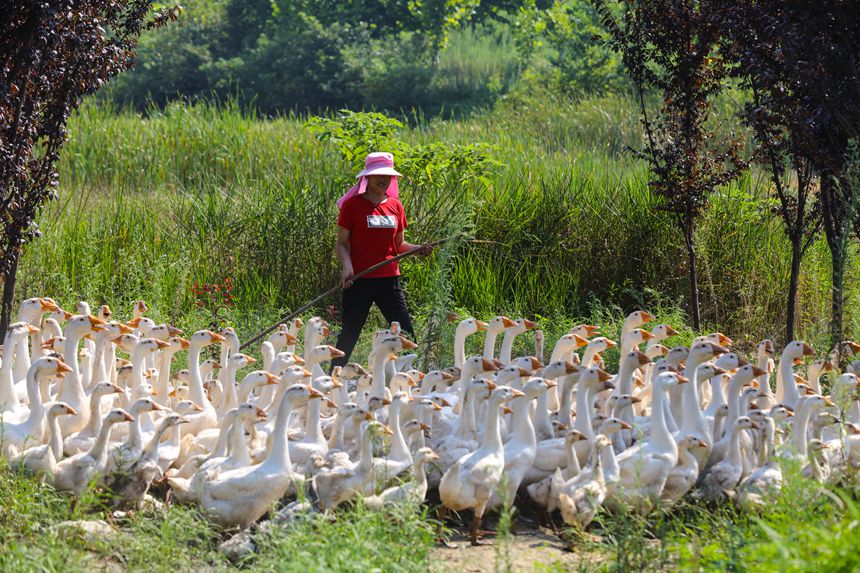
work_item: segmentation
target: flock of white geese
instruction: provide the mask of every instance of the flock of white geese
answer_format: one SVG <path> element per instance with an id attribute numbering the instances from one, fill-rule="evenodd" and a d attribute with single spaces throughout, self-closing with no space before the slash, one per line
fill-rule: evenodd
<path id="1" fill-rule="evenodd" d="M 0 371 L 0 444 L 9 464 L 40 474 L 56 488 L 79 495 L 91 484 L 106 487 L 117 507 L 137 507 L 149 500 L 152 481 L 168 486 L 177 501 L 198 504 L 218 525 L 247 528 L 292 494 L 310 511 L 328 511 L 360 496 L 369 508 L 424 500 L 430 491 L 450 511 L 472 510 L 470 540 L 476 544 L 484 511 L 513 503 L 534 504 L 548 515 L 559 510 L 565 523 L 585 529 L 601 506 L 631 508 L 639 513 L 676 502 L 689 493 L 707 501 L 729 498 L 745 509 L 758 510 L 780 491 L 785 463 L 795 462 L 811 480 L 853 482 L 860 467 L 860 403 L 857 391 L 860 360 L 838 375 L 827 359 L 812 360 L 803 379 L 794 370 L 815 352 L 803 341 L 789 342 L 775 363 L 775 344 L 764 339 L 751 363 L 731 350 L 732 341 L 720 332 L 697 338 L 689 347 L 664 344 L 679 333 L 666 324 L 643 330 L 654 317 L 641 310 L 628 315 L 617 343 L 599 335 L 597 326 L 579 325 L 558 340 L 544 365 L 543 333 L 531 321 L 500 316 L 488 322 L 457 317 L 453 366 L 424 373 L 413 367 L 415 345 L 400 334 L 398 325 L 375 332 L 367 369 L 353 362 L 326 375 L 323 365 L 343 353 L 326 343 L 329 325 L 318 317 L 283 325 L 261 345 L 262 363 L 239 351 L 240 341 L 233 329 L 197 331 L 186 340 L 177 328 L 148 319 L 144 302 L 135 303 L 129 322 L 114 321 L 106 305 L 93 314 L 83 301 L 72 315 L 46 297 L 23 301 L 17 319 L 5 334 Z M 515 337 L 534 330 L 535 356 L 512 356 Z M 620 353 L 618 373 L 607 373 L 600 353 L 617 346 Z M 466 356 L 466 338 L 485 331 L 483 355 Z M 220 344 L 220 360 L 200 360 L 203 349 Z M 187 369 L 171 371 L 177 354 L 187 351 Z M 833 376 L 826 396 L 821 384 L 823 376 Z M 860 353 L 860 344 L 846 343 L 852 353 Z"/>

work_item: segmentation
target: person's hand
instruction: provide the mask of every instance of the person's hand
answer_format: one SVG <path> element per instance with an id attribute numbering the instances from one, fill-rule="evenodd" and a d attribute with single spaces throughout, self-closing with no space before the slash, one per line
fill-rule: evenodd
<path id="1" fill-rule="evenodd" d="M 353 283 L 352 277 L 354 273 L 353 273 L 352 269 L 343 269 L 341 273 L 340 279 L 341 281 L 341 285 L 343 289 L 347 289 L 351 287 Z"/>
<path id="2" fill-rule="evenodd" d="M 420 244 L 418 252 L 420 255 L 425 257 L 430 255 L 435 247 L 429 243 L 425 243 L 421 245 Z"/>

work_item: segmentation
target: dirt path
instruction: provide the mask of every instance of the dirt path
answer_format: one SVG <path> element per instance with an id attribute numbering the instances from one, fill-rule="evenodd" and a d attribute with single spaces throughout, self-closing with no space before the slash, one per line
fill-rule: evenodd
<path id="1" fill-rule="evenodd" d="M 521 573 L 589 570 L 588 562 L 594 559 L 565 550 L 565 545 L 550 530 L 520 522 L 513 535 L 504 543 L 493 537 L 487 538 L 493 544 L 476 547 L 470 545 L 467 535 L 460 533 L 451 537 L 450 541 L 458 546 L 454 549 L 440 546 L 433 550 L 432 557 L 437 571 L 454 571 L 470 573 L 494 573 L 498 571 L 509 571 Z"/>

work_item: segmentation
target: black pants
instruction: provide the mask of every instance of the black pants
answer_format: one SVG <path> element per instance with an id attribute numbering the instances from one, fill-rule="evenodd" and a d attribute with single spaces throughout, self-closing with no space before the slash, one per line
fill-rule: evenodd
<path id="1" fill-rule="evenodd" d="M 349 360 L 364 326 L 372 304 L 375 303 L 388 323 L 398 321 L 402 330 L 415 340 L 411 317 L 407 305 L 399 276 L 380 278 L 365 278 L 356 280 L 351 287 L 342 291 L 342 329 L 337 342 L 336 347 L 345 353 L 345 356 L 332 361 L 332 366 L 345 365 Z"/>

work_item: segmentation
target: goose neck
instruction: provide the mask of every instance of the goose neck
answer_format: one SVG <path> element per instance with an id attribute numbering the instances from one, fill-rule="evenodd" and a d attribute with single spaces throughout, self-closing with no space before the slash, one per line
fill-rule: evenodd
<path id="1" fill-rule="evenodd" d="M 503 446 L 500 431 L 500 402 L 491 399 L 488 403 L 488 409 L 485 430 L 481 446 L 481 450 L 498 452 L 503 451 Z"/>
<path id="2" fill-rule="evenodd" d="M 392 439 L 391 456 L 396 459 L 400 460 L 405 459 L 411 459 L 411 454 L 404 438 L 400 422 L 401 418 L 401 409 L 402 405 L 399 401 L 395 401 L 391 406 L 389 410 L 389 419 L 388 424 L 392 429 L 394 433 Z"/>
<path id="3" fill-rule="evenodd" d="M 285 395 L 282 399 L 278 409 L 274 428 L 275 434 L 272 449 L 264 464 L 282 469 L 286 473 L 292 473 L 292 467 L 289 453 L 288 440 L 288 430 L 289 422 L 294 406 L 288 395 Z"/>
<path id="4" fill-rule="evenodd" d="M 528 396 L 514 398 L 512 406 L 515 429 L 511 441 L 521 444 L 529 445 L 533 447 L 536 445 L 536 438 L 534 426 L 529 415 L 530 405 L 532 401 Z M 537 416 L 541 415 L 540 408 L 536 412 Z M 546 392 L 543 392 L 540 397 L 546 397 Z M 545 405 L 544 412 L 546 412 Z"/>
<path id="5" fill-rule="evenodd" d="M 54 456 L 55 460 L 59 460 L 62 458 L 63 448 L 63 444 L 61 431 L 57 414 L 48 414 L 48 420 L 49 438 L 48 445 Z"/>

